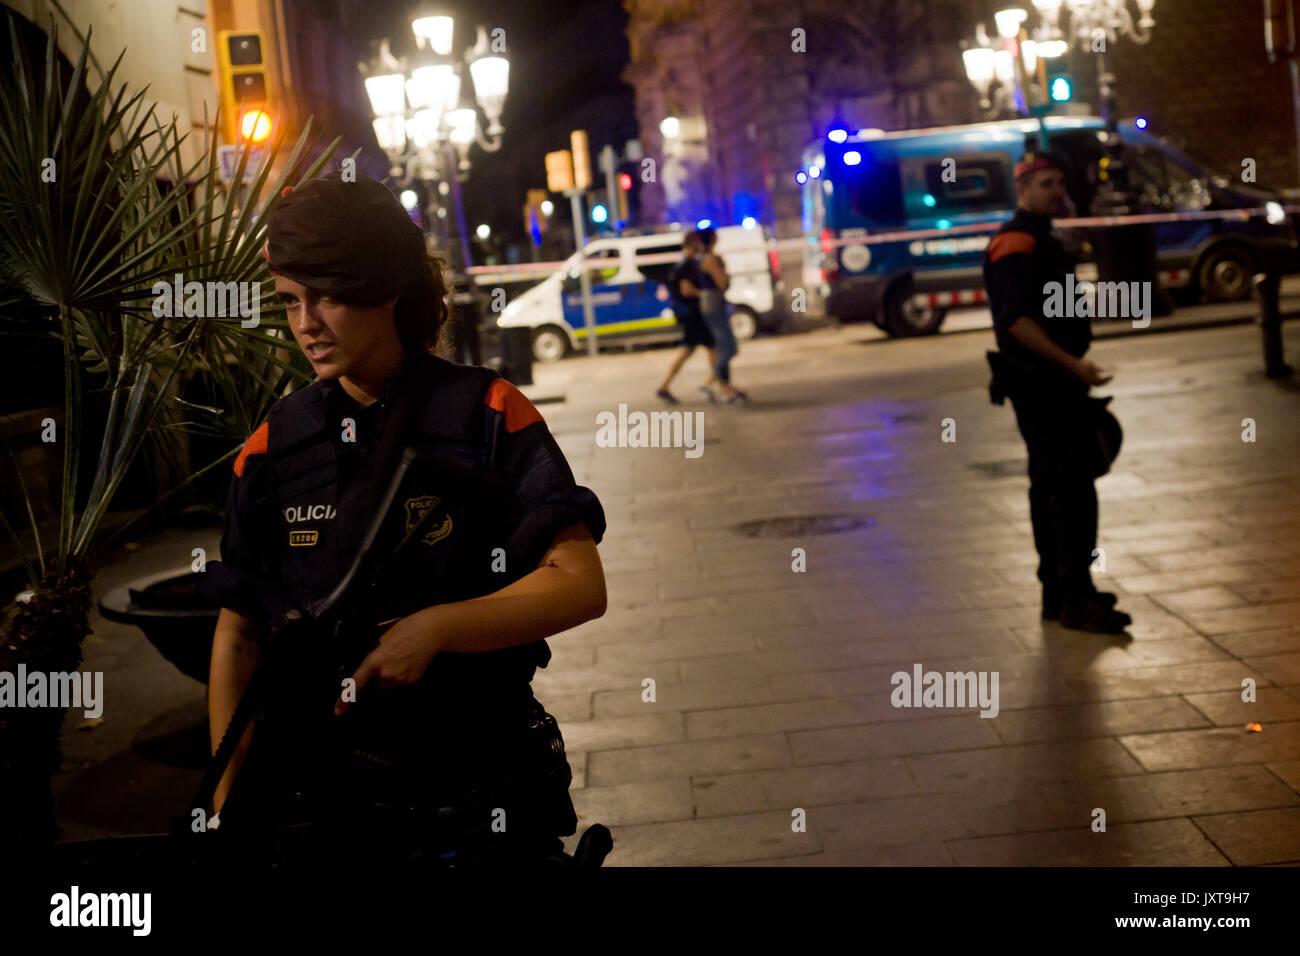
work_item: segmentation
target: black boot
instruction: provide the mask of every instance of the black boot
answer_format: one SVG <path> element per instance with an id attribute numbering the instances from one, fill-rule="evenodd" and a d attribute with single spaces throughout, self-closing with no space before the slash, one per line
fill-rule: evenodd
<path id="1" fill-rule="evenodd" d="M 1042 604 L 1042 620 L 1058 620 L 1061 614 L 1062 606 L 1062 598 L 1055 592 L 1044 588 Z M 1117 595 L 1111 592 L 1095 591 L 1090 596 L 1090 600 L 1107 608 L 1113 608 L 1117 603 Z"/>
<path id="2" fill-rule="evenodd" d="M 1115 610 L 1096 600 L 1084 600 L 1086 601 L 1063 604 L 1060 611 L 1060 623 L 1062 627 L 1096 633 L 1115 634 L 1123 633 L 1132 620 L 1128 614 Z"/>

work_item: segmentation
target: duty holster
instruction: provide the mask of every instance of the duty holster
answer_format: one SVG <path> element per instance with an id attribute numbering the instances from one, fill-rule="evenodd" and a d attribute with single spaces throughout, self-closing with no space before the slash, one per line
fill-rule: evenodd
<path id="1" fill-rule="evenodd" d="M 1049 404 L 1038 413 L 1060 411 L 1067 416 L 1061 427 L 1071 427 L 1071 416 L 1077 416 L 1078 440 L 1083 444 L 1078 450 L 1078 466 L 1092 478 L 1098 478 L 1108 473 L 1119 452 L 1123 436 L 1121 424 L 1108 407 L 1114 396 L 1093 397 L 1083 393 L 1082 402 L 1072 399 L 1060 408 L 1053 407 L 1053 395 L 1064 393 L 1035 377 L 1033 373 L 1012 361 L 998 351 L 987 351 L 986 356 L 993 375 L 989 387 L 990 402 L 1002 406 L 1008 397 L 1015 403 L 1022 398 L 1027 406 L 1034 397 Z"/>
<path id="2" fill-rule="evenodd" d="M 986 351 L 986 357 L 992 372 L 992 378 L 989 385 L 990 402 L 999 406 L 1003 405 L 1020 383 L 1019 370 L 998 351 Z"/>

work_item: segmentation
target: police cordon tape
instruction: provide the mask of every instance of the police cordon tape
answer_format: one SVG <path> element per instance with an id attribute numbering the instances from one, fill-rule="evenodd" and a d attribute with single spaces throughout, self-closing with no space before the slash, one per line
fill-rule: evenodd
<path id="1" fill-rule="evenodd" d="M 938 228 L 901 231 L 828 239 L 807 236 L 766 241 L 768 252 L 792 252 L 814 247 L 824 252 L 838 247 L 946 238 L 992 232 L 1000 229 L 1006 220 Z M 1062 229 L 1092 228 L 1144 224 L 1153 224 L 1220 219 L 1233 222 L 1245 222 L 1254 217 L 1274 213 L 1279 209 L 1285 214 L 1300 213 L 1300 204 L 1246 209 L 1063 218 L 1054 220 L 1055 227 Z M 518 281 L 531 276 L 548 276 L 569 266 L 566 260 L 533 263 L 471 267 L 465 271 L 480 285 Z M 670 264 L 681 260 L 680 251 L 634 256 L 631 261 L 638 265 Z M 592 260 L 586 267 L 590 271 L 620 267 L 619 259 Z M 672 236 L 672 232 L 620 237 L 649 239 Z"/>

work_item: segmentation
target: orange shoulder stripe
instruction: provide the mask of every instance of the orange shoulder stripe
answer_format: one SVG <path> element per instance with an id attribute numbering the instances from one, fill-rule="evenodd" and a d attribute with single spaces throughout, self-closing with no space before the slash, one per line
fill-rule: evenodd
<path id="1" fill-rule="evenodd" d="M 488 406 L 504 415 L 507 432 L 516 432 L 534 423 L 544 421 L 543 417 L 533 404 L 512 384 L 503 378 L 498 378 L 491 385 L 484 400 Z"/>
<path id="2" fill-rule="evenodd" d="M 269 438 L 269 428 L 268 423 L 262 423 L 247 440 L 234 463 L 234 472 L 236 476 L 242 477 L 245 461 L 250 455 L 267 453 Z"/>
<path id="3" fill-rule="evenodd" d="M 1036 240 L 1031 234 L 1015 231 L 1010 231 L 997 234 L 988 247 L 990 262 L 995 262 L 1004 256 L 1023 253 L 1027 254 L 1032 252 L 1036 245 Z"/>

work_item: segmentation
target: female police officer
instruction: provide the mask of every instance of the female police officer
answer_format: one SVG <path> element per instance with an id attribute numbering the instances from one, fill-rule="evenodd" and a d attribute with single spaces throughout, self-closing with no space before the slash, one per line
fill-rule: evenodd
<path id="1" fill-rule="evenodd" d="M 348 681 L 333 680 L 334 714 L 301 702 L 299 728 L 341 727 L 369 712 L 362 753 L 377 769 L 373 779 L 355 765 L 334 767 L 327 789 L 306 796 L 334 809 L 332 840 L 356 843 L 327 852 L 388 852 L 404 860 L 429 832 L 438 807 L 455 807 L 458 863 L 534 860 L 563 852 L 559 835 L 573 833 L 577 824 L 567 792 L 570 776 L 556 725 L 532 696 L 529 681 L 550 655 L 544 639 L 604 614 L 607 596 L 597 548 L 606 522 L 595 494 L 575 484 L 570 468 L 538 411 L 517 389 L 488 369 L 453 365 L 431 354 L 446 316 L 445 289 L 420 232 L 388 189 L 374 180 L 332 174 L 294 188 L 270 217 L 266 252 L 293 336 L 319 379 L 276 403 L 235 460 L 220 561 L 208 564 L 204 588 L 221 606 L 211 661 L 210 721 L 215 749 L 262 654 L 259 641 L 277 608 L 317 605 L 344 576 L 394 469 L 395 449 L 417 449 L 377 539 L 377 552 L 393 554 L 383 575 L 366 583 L 363 606 L 379 642 L 354 658 Z M 284 816 L 279 802 L 305 799 L 285 771 L 318 730 L 273 735 L 252 725 L 214 795 L 223 830 L 268 833 Z M 269 695 L 283 702 L 315 673 L 328 645 L 322 640 Z M 346 790 L 355 799 L 339 820 L 337 796 Z M 380 807 L 406 813 L 375 824 Z"/>

